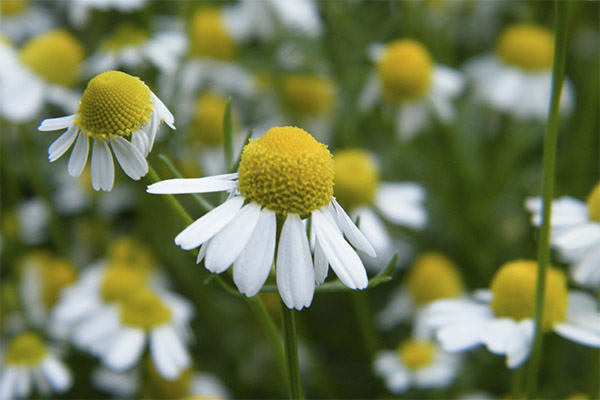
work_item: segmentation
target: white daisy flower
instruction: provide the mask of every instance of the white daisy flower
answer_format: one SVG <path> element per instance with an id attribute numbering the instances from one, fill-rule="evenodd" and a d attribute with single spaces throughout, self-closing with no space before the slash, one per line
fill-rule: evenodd
<path id="1" fill-rule="evenodd" d="M 534 337 L 534 324 L 533 319 L 537 274 L 537 262 L 532 260 L 520 260 L 504 264 L 498 271 L 492 281 L 490 289 L 477 291 L 475 299 L 436 300 L 426 311 L 426 317 L 430 325 L 437 330 L 437 337 L 445 351 L 456 352 L 465 351 L 483 344 L 494 354 L 506 355 L 508 368 L 515 369 L 524 363 L 529 356 Z M 587 293 L 575 291 L 568 292 L 565 275 L 560 271 L 550 267 L 547 271 L 542 329 L 545 333 L 551 330 L 569 340 L 591 347 L 600 348 L 600 316 L 595 299 Z"/>
<path id="2" fill-rule="evenodd" d="M 22 43 L 23 41 L 53 28 L 55 24 L 51 15 L 47 10 L 27 0 L 3 0 L 0 4 L 0 17 L 2 21 L 0 25 L 0 33 L 17 43 Z"/>
<path id="3" fill-rule="evenodd" d="M 1 89 L 0 115 L 7 120 L 14 122 L 24 122 L 32 119 L 40 112 L 45 103 L 56 105 L 68 112 L 73 112 L 76 108 L 80 93 L 72 88 L 78 81 L 80 74 L 80 65 L 84 58 L 84 48 L 78 39 L 66 30 L 54 30 L 40 35 L 26 42 L 18 52 L 11 45 L 1 40 L 0 51 L 3 61 L 0 66 L 0 85 Z"/>
<path id="4" fill-rule="evenodd" d="M 8 400 L 16 398 L 30 398 L 34 391 L 40 396 L 49 396 L 53 393 L 62 394 L 66 392 L 71 388 L 73 381 L 71 373 L 59 357 L 56 350 L 46 344 L 36 333 L 24 332 L 11 339 L 4 355 L 0 376 L 0 398 Z"/>
<path id="5" fill-rule="evenodd" d="M 173 74 L 177 69 L 180 57 L 185 53 L 187 41 L 183 34 L 176 31 L 165 31 L 153 33 L 151 37 L 148 32 L 131 23 L 122 23 L 115 28 L 111 34 L 101 43 L 99 48 L 85 63 L 85 71 L 88 76 L 95 75 L 103 71 L 116 70 L 122 68 L 132 70 L 143 68 L 149 63 L 155 66 L 163 74 Z"/>
<path id="6" fill-rule="evenodd" d="M 405 284 L 398 287 L 392 292 L 388 303 L 381 312 L 376 315 L 376 323 L 381 329 L 389 330 L 407 319 L 412 315 L 421 316 L 424 309 L 432 302 L 436 300 L 450 298 L 457 298 L 463 296 L 464 285 L 459 271 L 455 264 L 446 256 L 440 253 L 431 251 L 420 254 L 410 267 L 406 279 Z M 429 328 L 420 324 L 415 324 L 415 329 L 428 331 Z"/>
<path id="7" fill-rule="evenodd" d="M 372 246 L 333 197 L 334 170 L 332 157 L 326 146 L 318 142 L 304 130 L 293 127 L 274 127 L 257 140 L 252 140 L 244 147 L 238 173 L 195 179 L 176 179 L 163 181 L 149 186 L 147 192 L 161 194 L 198 193 L 230 191 L 227 201 L 191 224 L 174 239 L 185 251 L 201 246 L 197 262 L 204 260 L 205 268 L 214 273 L 225 272 L 233 263 L 233 279 L 241 293 L 249 297 L 256 295 L 266 280 L 274 262 L 279 293 L 286 307 L 300 309 L 311 305 L 316 285 L 325 281 L 330 263 L 341 282 L 352 289 L 364 289 L 368 284 L 367 275 L 359 256 L 344 238 L 344 233 L 351 244 L 370 255 L 376 256 Z M 311 218 L 311 230 L 316 236 L 314 263 L 306 230 L 301 218 Z"/>
<path id="8" fill-rule="evenodd" d="M 416 183 L 380 182 L 379 169 L 374 159 L 366 151 L 355 149 L 338 151 L 334 153 L 335 175 L 334 193 L 337 199 L 354 220 L 359 219 L 361 229 L 377 253 L 377 258 L 365 261 L 367 266 L 375 271 L 382 268 L 389 260 L 398 247 L 394 242 L 384 224 L 383 219 L 397 225 L 419 230 L 423 229 L 427 222 L 428 216 L 424 204 L 426 196 L 426 191 L 422 186 Z"/>
<path id="9" fill-rule="evenodd" d="M 48 149 L 50 163 L 57 160 L 74 144 L 67 169 L 70 175 L 76 177 L 80 176 L 86 164 L 89 150 L 89 137 L 93 140 L 91 155 L 91 182 L 94 190 L 110 191 L 114 183 L 114 166 L 111 148 L 123 170 L 131 179 L 138 180 L 148 172 L 148 166 L 145 158 L 151 150 L 161 122 L 165 122 L 170 128 L 175 129 L 173 116 L 163 103 L 140 79 L 118 71 L 108 71 L 98 75 L 89 82 L 75 114 L 63 117 L 44 120 L 37 129 L 41 131 L 51 131 L 68 128 Z M 124 138 L 130 136 L 130 141 Z"/>
<path id="10" fill-rule="evenodd" d="M 573 281 L 582 286 L 594 289 L 600 288 L 600 183 L 598 183 L 591 192 L 586 202 L 567 196 L 553 201 L 551 221 L 551 244 L 558 252 L 560 259 L 565 262 L 573 264 L 570 273 Z M 541 226 L 542 214 L 542 198 L 527 198 L 525 205 L 528 211 L 532 213 L 532 223 L 537 227 Z"/>
<path id="11" fill-rule="evenodd" d="M 17 204 L 16 214 L 19 238 L 22 242 L 31 245 L 38 245 L 44 243 L 48 240 L 48 224 L 50 216 L 50 211 L 46 202 L 38 198 L 33 198 L 22 201 Z"/>
<path id="12" fill-rule="evenodd" d="M 421 389 L 439 389 L 449 387 L 456 377 L 460 366 L 460 361 L 457 355 L 447 353 L 432 341 L 420 339 L 408 339 L 401 343 L 396 350 L 385 350 L 376 354 L 373 366 L 374 374 L 383 379 L 388 390 L 394 394 L 403 394 L 412 388 Z"/>
<path id="13" fill-rule="evenodd" d="M 72 24 L 80 28 L 84 27 L 89 22 L 89 15 L 92 10 L 97 10 L 105 12 L 112 9 L 123 13 L 127 13 L 142 9 L 146 4 L 148 0 L 71 0 L 67 5 L 68 17 Z"/>
<path id="14" fill-rule="evenodd" d="M 464 87 L 464 79 L 458 71 L 446 66 L 435 64 L 428 50 L 420 42 L 409 39 L 401 39 L 392 42 L 387 45 L 373 44 L 369 50 L 369 56 L 376 64 L 376 72 L 371 73 L 359 100 L 359 107 L 364 111 L 369 110 L 381 101 L 392 106 L 395 111 L 395 124 L 397 134 L 404 139 L 409 139 L 430 124 L 432 117 L 446 123 L 452 121 L 455 113 L 452 100 L 460 94 Z"/>
<path id="15" fill-rule="evenodd" d="M 544 28 L 536 25 L 524 24 L 511 25 L 504 30 L 498 40 L 495 53 L 480 56 L 468 62 L 465 66 L 466 74 L 473 80 L 474 96 L 494 109 L 521 119 L 536 119 L 542 121 L 546 121 L 548 113 L 552 81 L 552 66 L 554 46 L 553 33 Z M 567 80 L 564 85 L 562 94 L 560 111 L 567 114 L 573 109 L 574 95 L 571 83 Z"/>

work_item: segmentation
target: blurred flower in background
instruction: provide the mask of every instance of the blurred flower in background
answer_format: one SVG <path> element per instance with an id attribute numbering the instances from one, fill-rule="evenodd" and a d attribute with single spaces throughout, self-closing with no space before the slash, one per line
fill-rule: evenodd
<path id="1" fill-rule="evenodd" d="M 118 10 L 119 12 L 128 13 L 142 9 L 146 6 L 148 0 L 68 0 L 68 1 L 65 7 L 70 21 L 73 25 L 79 28 L 85 27 L 88 23 L 90 18 L 90 14 L 95 10 L 103 12 L 108 12 L 111 10 Z"/>
<path id="2" fill-rule="evenodd" d="M 50 14 L 45 9 L 34 2 L 27 0 L 3 0 L 0 4 L 0 17 L 2 21 L 0 25 L 0 33 L 4 35 L 14 42 L 19 44 L 32 37 L 38 35 L 55 27 L 56 23 Z"/>

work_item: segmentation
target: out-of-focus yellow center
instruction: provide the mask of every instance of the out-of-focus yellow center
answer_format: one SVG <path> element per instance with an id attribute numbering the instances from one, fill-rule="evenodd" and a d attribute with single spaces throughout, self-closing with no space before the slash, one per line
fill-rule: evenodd
<path id="1" fill-rule="evenodd" d="M 497 52 L 500 58 L 505 62 L 523 69 L 534 71 L 549 69 L 552 65 L 554 45 L 552 32 L 540 26 L 527 24 L 519 24 L 508 27 L 504 30 L 500 36 L 497 43 Z"/>
<path id="2" fill-rule="evenodd" d="M 166 323 L 171 320 L 171 311 L 165 306 L 157 295 L 148 289 L 140 289 L 135 292 L 120 302 L 120 310 L 121 320 L 123 324 L 140 328 L 144 330 L 148 330 Z"/>
<path id="3" fill-rule="evenodd" d="M 149 248 L 130 236 L 124 236 L 112 242 L 108 250 L 108 258 L 112 265 L 123 266 L 136 271 L 142 274 L 147 274 L 154 268 L 154 259 Z"/>
<path id="4" fill-rule="evenodd" d="M 116 27 L 110 36 L 102 42 L 102 49 L 107 52 L 115 52 L 129 46 L 139 46 L 146 42 L 149 36 L 145 31 L 130 23 L 122 23 Z"/>
<path id="5" fill-rule="evenodd" d="M 590 219 L 597 222 L 600 222 L 600 183 L 598 183 L 593 189 L 588 197 L 587 201 L 588 207 L 588 214 Z"/>
<path id="6" fill-rule="evenodd" d="M 215 9 L 200 9 L 193 14 L 190 26 L 190 52 L 193 57 L 210 57 L 218 60 L 225 61 L 231 60 L 235 57 L 236 51 L 235 44 L 225 28 L 220 11 Z"/>
<path id="7" fill-rule="evenodd" d="M 30 68 L 38 75 L 48 82 L 51 83 L 69 87 L 73 86 L 78 80 L 80 69 L 80 65 L 84 58 L 84 48 L 78 39 L 66 30 L 55 30 L 40 35 L 28 41 L 23 47 L 20 52 L 20 58 L 22 63 Z"/>
<path id="8" fill-rule="evenodd" d="M 135 291 L 144 287 L 147 281 L 147 277 L 148 276 L 135 269 L 118 264 L 108 267 L 104 273 L 103 280 L 101 284 L 101 294 L 105 302 L 111 302 L 120 301 L 130 296 Z"/>
<path id="9" fill-rule="evenodd" d="M 75 121 L 88 135 L 98 139 L 105 139 L 111 136 L 127 136 L 145 124 L 149 119 L 153 110 L 151 99 L 151 93 L 147 86 L 138 78 L 119 71 L 108 71 L 99 74 L 90 81 L 79 104 L 79 119 Z"/>
<path id="10" fill-rule="evenodd" d="M 273 127 L 259 139 L 253 140 L 243 148 L 239 170 L 239 190 L 244 197 L 280 214 L 285 215 L 292 213 L 305 215 L 328 204 L 332 200 L 334 180 L 334 170 L 332 156 L 326 145 L 320 143 L 304 130 L 296 127 Z"/>
<path id="11" fill-rule="evenodd" d="M 497 316 L 513 318 L 517 321 L 534 317 L 535 297 L 537 274 L 537 262 L 532 260 L 517 260 L 503 265 L 498 271 L 492 280 L 491 287 L 493 298 L 491 306 Z M 559 270 L 549 266 L 546 277 L 544 308 L 542 327 L 545 331 L 550 330 L 555 324 L 565 320 L 568 301 L 568 293 L 565 275 Z"/>
<path id="12" fill-rule="evenodd" d="M 459 296 L 463 289 L 463 284 L 458 270 L 451 260 L 441 253 L 435 252 L 425 252 L 418 257 L 413 263 L 409 271 L 407 279 L 407 286 L 412 299 L 419 305 L 427 304 L 435 300 L 445 298 L 454 298 Z"/>
<path id="13" fill-rule="evenodd" d="M 395 102 L 419 98 L 427 92 L 430 86 L 432 78 L 433 63 L 430 55 L 427 49 L 417 41 L 408 39 L 394 41 L 387 46 L 382 57 L 377 66 L 377 70 L 383 95 L 388 101 Z"/>
<path id="14" fill-rule="evenodd" d="M 77 272 L 73 265 L 69 261 L 65 259 L 55 257 L 47 251 L 40 250 L 28 256 L 23 262 L 24 268 L 37 268 L 41 276 L 41 288 L 42 299 L 46 309 L 50 309 L 56 302 L 62 289 L 76 280 Z"/>
<path id="15" fill-rule="evenodd" d="M 42 339 L 37 334 L 30 332 L 26 332 L 20 334 L 12 339 L 8 346 L 6 353 L 5 360 L 8 365 L 13 366 L 31 367 L 39 365 L 39 364 L 47 354 L 47 349 Z"/>
<path id="16" fill-rule="evenodd" d="M 409 369 L 416 370 L 427 366 L 431 364 L 435 355 L 435 349 L 432 343 L 426 341 L 414 340 L 410 339 L 403 342 L 397 349 L 398 355 L 401 360 Z"/>
<path id="17" fill-rule="evenodd" d="M 189 368 L 184 370 L 180 373 L 179 377 L 174 380 L 170 381 L 161 376 L 153 362 L 149 356 L 146 363 L 149 373 L 149 378 L 148 383 L 152 390 L 151 397 L 157 399 L 182 399 L 189 395 L 190 389 L 190 384 L 192 377 L 192 370 Z"/>
<path id="18" fill-rule="evenodd" d="M 313 116 L 329 112 L 332 108 L 334 101 L 334 91 L 332 81 L 320 76 L 305 74 L 292 74 L 283 78 L 282 83 L 282 91 L 284 103 L 291 113 L 301 116 Z"/>
<path id="19" fill-rule="evenodd" d="M 379 172 L 375 163 L 369 154 L 364 151 L 356 149 L 357 150 L 344 150 L 334 153 L 335 181 L 334 194 L 336 198 L 344 208 L 351 209 L 358 206 L 371 204 L 374 202 L 377 188 L 379 184 Z"/>
<path id="20" fill-rule="evenodd" d="M 12 16 L 20 14 L 28 7 L 28 1 L 24 0 L 2 0 L 0 3 L 0 13 L 4 16 Z"/>
<path id="21" fill-rule="evenodd" d="M 213 93 L 205 93 L 198 98 L 196 102 L 193 122 L 194 136 L 199 142 L 210 146 L 222 145 L 224 141 L 224 131 L 223 126 L 225 110 L 227 105 L 227 99 L 220 95 Z M 235 128 L 237 124 L 238 116 L 232 106 L 232 124 Z"/>

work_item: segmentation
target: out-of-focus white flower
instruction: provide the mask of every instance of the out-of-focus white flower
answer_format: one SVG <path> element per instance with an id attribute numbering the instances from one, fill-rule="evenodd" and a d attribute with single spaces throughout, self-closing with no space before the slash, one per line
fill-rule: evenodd
<path id="1" fill-rule="evenodd" d="M 18 232 L 20 240 L 27 244 L 34 245 L 44 243 L 48 237 L 48 224 L 50 216 L 50 211 L 47 204 L 42 200 L 37 198 L 33 198 L 23 201 L 17 205 L 17 220 Z"/>
<path id="2" fill-rule="evenodd" d="M 67 112 L 75 112 L 81 94 L 77 90 L 70 89 L 78 82 L 80 75 L 80 65 L 84 58 L 84 50 L 82 45 L 76 37 L 65 30 L 56 30 L 44 33 L 30 40 L 18 51 L 8 43 L 0 40 L 0 54 L 3 60 L 0 64 L 0 115 L 10 121 L 15 122 L 24 122 L 36 117 L 46 102 L 60 107 Z"/>
<path id="3" fill-rule="evenodd" d="M 534 336 L 533 316 L 535 305 L 535 296 L 537 276 L 537 261 L 521 260 L 504 264 L 498 271 L 493 279 L 489 290 L 478 290 L 474 299 L 461 299 L 439 300 L 431 304 L 425 312 L 428 324 L 437 330 L 437 338 L 445 350 L 451 352 L 462 352 L 483 344 L 494 354 L 506 355 L 507 368 L 515 369 L 524 363 L 529 356 Z M 574 342 L 596 348 L 600 348 L 600 316 L 595 299 L 587 293 L 575 291 L 568 293 L 565 275 L 560 271 L 551 267 L 547 270 L 543 318 L 540 328 L 545 332 L 552 331 Z"/>
<path id="4" fill-rule="evenodd" d="M 377 165 L 371 156 L 363 150 L 353 149 L 334 152 L 335 176 L 334 194 L 337 200 L 349 213 L 354 220 L 359 219 L 361 230 L 373 245 L 378 257 L 374 259 L 365 259 L 366 265 L 375 270 L 381 269 L 394 253 L 396 247 L 379 214 L 386 220 L 396 225 L 419 230 L 426 225 L 428 216 L 423 204 L 426 196 L 426 191 L 422 186 L 416 183 L 381 182 Z"/>
<path id="5" fill-rule="evenodd" d="M 3 0 L 0 4 L 0 17 L 2 21 L 0 25 L 0 33 L 16 43 L 22 43 L 23 41 L 53 28 L 55 24 L 51 15 L 41 7 L 26 0 Z"/>
<path id="6" fill-rule="evenodd" d="M 600 183 L 598 183 L 591 192 L 586 203 L 580 200 L 567 196 L 554 200 L 552 204 L 551 227 L 551 244 L 558 252 L 560 259 L 565 262 L 573 264 L 570 271 L 573 281 L 582 286 L 596 289 L 600 288 Z M 532 223 L 537 227 L 541 226 L 542 218 L 542 198 L 527 198 L 525 206 L 532 214 Z"/>
<path id="7" fill-rule="evenodd" d="M 68 128 L 48 149 L 48 155 L 50 162 L 57 160 L 73 145 L 67 171 L 72 177 L 80 176 L 87 162 L 89 150 L 89 137 L 93 142 L 91 157 L 91 182 L 94 190 L 110 191 L 114 183 L 114 170 L 113 151 L 123 171 L 132 179 L 138 180 L 148 172 L 147 157 L 153 146 L 160 124 L 164 121 L 170 128 L 175 129 L 173 116 L 162 102 L 140 79 L 118 71 L 107 71 L 98 75 L 89 82 L 75 114 L 63 117 L 44 120 L 37 129 L 41 131 L 51 131 Z"/>
<path id="8" fill-rule="evenodd" d="M 391 42 L 387 45 L 373 44 L 369 49 L 369 56 L 376 64 L 376 71 L 370 74 L 359 101 L 359 107 L 364 111 L 371 109 L 377 103 L 382 101 L 392 106 L 395 111 L 395 124 L 397 134 L 404 139 L 408 139 L 412 137 L 431 123 L 431 119 L 435 118 L 442 122 L 452 121 L 455 113 L 452 100 L 462 92 L 464 85 L 464 79 L 458 71 L 446 66 L 435 64 L 427 49 L 420 43 L 414 40 L 402 39 Z"/>
<path id="9" fill-rule="evenodd" d="M 101 43 L 99 49 L 85 61 L 85 71 L 88 76 L 95 75 L 101 72 L 120 69 L 133 70 L 145 67 L 148 62 L 154 65 L 161 73 L 168 74 L 174 73 L 178 67 L 181 56 L 185 53 L 187 41 L 183 33 L 176 31 L 168 31 L 156 32 L 151 35 L 144 30 L 130 23 L 122 23 L 116 27 L 110 35 Z"/>
<path id="10" fill-rule="evenodd" d="M 66 6 L 69 19 L 74 26 L 81 28 L 83 27 L 88 23 L 90 10 L 95 9 L 95 10 L 106 11 L 113 9 L 125 13 L 132 12 L 140 9 L 144 7 L 148 0 L 70 0 Z"/>
<path id="11" fill-rule="evenodd" d="M 552 64 L 554 48 L 553 33 L 537 25 L 521 24 L 510 26 L 504 30 L 498 40 L 495 53 L 480 56 L 468 62 L 465 66 L 466 73 L 473 81 L 475 97 L 479 99 L 497 111 L 508 113 L 517 118 L 524 119 L 536 119 L 542 121 L 547 119 L 550 101 L 552 78 Z M 574 93 L 570 82 L 566 79 L 561 99 L 561 112 L 568 113 L 572 110 L 574 101 Z"/>
<path id="12" fill-rule="evenodd" d="M 36 333 L 26 332 L 18 335 L 11 340 L 4 354 L 0 376 L 0 398 L 8 400 L 13 399 L 29 398 L 35 390 L 40 396 L 49 396 L 54 393 L 63 394 L 71 388 L 73 382 L 71 372 L 60 359 L 58 353 L 53 347 L 49 346 Z"/>
<path id="13" fill-rule="evenodd" d="M 457 355 L 447 353 L 434 342 L 417 338 L 407 340 L 401 343 L 397 350 L 387 350 L 379 352 L 375 357 L 373 368 L 374 373 L 385 381 L 385 385 L 389 391 L 395 394 L 402 394 L 413 388 L 422 389 L 445 388 L 451 385 L 455 378 L 460 367 L 460 360 Z"/>

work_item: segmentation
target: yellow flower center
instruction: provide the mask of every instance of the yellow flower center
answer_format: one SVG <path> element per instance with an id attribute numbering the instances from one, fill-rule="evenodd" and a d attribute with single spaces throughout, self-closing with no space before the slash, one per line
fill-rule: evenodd
<path id="1" fill-rule="evenodd" d="M 282 90 L 284 103 L 291 113 L 302 116 L 309 116 L 316 115 L 330 111 L 333 105 L 334 99 L 333 83 L 328 79 L 322 77 L 305 74 L 292 74 L 284 78 L 282 82 Z"/>
<path id="2" fill-rule="evenodd" d="M 27 42 L 20 51 L 20 58 L 22 63 L 30 68 L 38 75 L 48 82 L 51 83 L 69 87 L 73 86 L 77 82 L 79 75 L 80 65 L 84 58 L 84 48 L 78 39 L 66 30 L 56 30 L 39 35 Z"/>
<path id="3" fill-rule="evenodd" d="M 75 120 L 89 136 L 100 139 L 105 139 L 110 136 L 127 136 L 147 122 L 152 114 L 153 108 L 151 101 L 151 93 L 147 86 L 138 78 L 119 71 L 108 71 L 99 74 L 90 81 L 83 95 L 79 105 L 79 120 Z"/>
<path id="4" fill-rule="evenodd" d="M 600 222 L 600 182 L 594 188 L 588 197 L 587 201 L 588 207 L 588 214 L 590 219 L 597 222 Z"/>
<path id="5" fill-rule="evenodd" d="M 273 127 L 259 139 L 253 140 L 243 148 L 239 170 L 239 190 L 244 197 L 280 214 L 294 213 L 305 215 L 328 204 L 332 200 L 334 179 L 334 172 L 332 156 L 326 145 L 320 143 L 304 130 L 294 127 Z"/>
<path id="6" fill-rule="evenodd" d="M 379 184 L 379 172 L 375 163 L 368 153 L 361 150 L 345 150 L 334 153 L 335 181 L 335 186 L 334 193 L 337 200 L 346 208 L 351 209 L 358 206 L 371 204 L 374 202 L 377 188 Z"/>
<path id="7" fill-rule="evenodd" d="M 497 52 L 500 58 L 508 64 L 532 71 L 549 69 L 552 65 L 554 45 L 552 32 L 539 26 L 526 24 L 519 24 L 506 28 L 501 35 L 497 43 Z"/>
<path id="8" fill-rule="evenodd" d="M 207 145 L 214 146 L 223 144 L 224 140 L 223 120 L 227 103 L 227 99 L 219 95 L 211 93 L 205 93 L 196 100 L 196 111 L 194 115 L 193 124 L 195 136 L 199 142 Z M 232 106 L 232 123 L 236 127 L 238 117 Z"/>
<path id="9" fill-rule="evenodd" d="M 113 32 L 102 44 L 102 49 L 107 52 L 116 52 L 128 46 L 140 46 L 148 40 L 148 35 L 145 31 L 130 23 L 122 23 L 115 28 Z"/>
<path id="10" fill-rule="evenodd" d="M 147 276 L 139 271 L 133 268 L 126 267 L 120 264 L 118 264 L 107 268 L 104 274 L 101 286 L 101 293 L 105 302 L 111 302 L 123 300 L 132 294 L 136 290 L 143 288 L 147 281 Z"/>
<path id="11" fill-rule="evenodd" d="M 419 305 L 427 304 L 435 300 L 445 298 L 454 298 L 459 296 L 463 288 L 462 280 L 456 266 L 445 255 L 435 252 L 427 252 L 420 255 L 413 263 L 408 274 L 407 281 L 407 286 L 412 299 Z"/>
<path id="12" fill-rule="evenodd" d="M 434 358 L 435 354 L 435 349 L 432 343 L 425 341 L 415 340 L 409 339 L 400 344 L 397 350 L 399 359 L 410 369 L 415 370 L 430 365 Z"/>
<path id="13" fill-rule="evenodd" d="M 62 289 L 76 280 L 77 272 L 72 264 L 67 260 L 55 257 L 47 251 L 40 250 L 30 255 L 23 260 L 22 266 L 25 268 L 35 268 L 41 276 L 41 297 L 46 309 L 50 309 L 56 302 Z"/>
<path id="14" fill-rule="evenodd" d="M 147 359 L 147 366 L 149 373 L 149 378 L 148 383 L 152 388 L 152 398 L 161 399 L 184 399 L 189 393 L 192 376 L 192 370 L 189 368 L 184 370 L 180 373 L 179 377 L 174 380 L 170 381 L 162 377 L 156 368 L 152 360 L 149 356 Z"/>
<path id="15" fill-rule="evenodd" d="M 209 57 L 224 61 L 232 60 L 235 56 L 236 50 L 235 45 L 224 26 L 221 13 L 215 9 L 203 9 L 195 12 L 192 18 L 190 29 L 190 51 L 192 56 L 199 57 Z"/>
<path id="16" fill-rule="evenodd" d="M 27 0 L 2 0 L 0 3 L 0 13 L 4 16 L 8 16 L 20 14 L 27 8 L 28 4 Z"/>
<path id="17" fill-rule="evenodd" d="M 127 237 L 122 237 L 112 242 L 108 250 L 108 257 L 112 265 L 117 265 L 126 267 L 142 274 L 150 273 L 154 265 L 154 259 L 149 249 L 135 239 L 125 236 Z"/>
<path id="18" fill-rule="evenodd" d="M 430 55 L 427 49 L 418 42 L 414 40 L 405 39 L 395 41 L 388 45 L 382 57 L 377 66 L 377 71 L 379 76 L 382 92 L 384 96 L 388 101 L 395 102 L 400 102 L 405 100 L 418 98 L 425 94 L 430 86 L 433 67 L 433 63 Z"/>
<path id="19" fill-rule="evenodd" d="M 148 289 L 140 289 L 133 293 L 133 294 L 120 302 L 120 310 L 121 320 L 123 324 L 148 330 L 166 323 L 171 320 L 171 311 L 165 306 L 157 295 Z"/>
<path id="20" fill-rule="evenodd" d="M 47 353 L 47 349 L 42 339 L 37 334 L 29 332 L 24 332 L 13 338 L 8 347 L 5 360 L 8 365 L 25 367 L 38 365 Z"/>
<path id="21" fill-rule="evenodd" d="M 537 262 L 532 260 L 519 260 L 504 264 L 498 271 L 492 280 L 491 287 L 493 295 L 491 306 L 497 317 L 508 317 L 518 320 L 533 318 L 534 314 L 537 273 Z M 546 331 L 550 330 L 555 324 L 565 320 L 568 301 L 568 293 L 565 275 L 559 270 L 551 267 L 547 269 L 546 279 L 542 328 Z"/>

